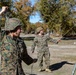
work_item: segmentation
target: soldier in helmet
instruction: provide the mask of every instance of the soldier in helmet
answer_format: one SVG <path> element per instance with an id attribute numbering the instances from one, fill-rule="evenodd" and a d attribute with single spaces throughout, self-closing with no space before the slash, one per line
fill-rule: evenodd
<path id="1" fill-rule="evenodd" d="M 8 55 L 7 55 L 9 53 L 11 56 L 9 56 L 9 59 L 8 62 L 10 62 L 12 59 L 10 58 L 11 57 L 13 58 L 13 62 L 12 63 L 14 64 L 11 66 L 11 69 L 13 67 L 13 68 L 15 72 L 13 72 L 14 73 L 14 75 L 25 75 L 25 74 L 22 68 L 22 61 L 24 61 L 27 65 L 30 65 L 31 63 L 36 62 L 34 61 L 35 60 L 28 55 L 26 46 L 23 39 L 19 37 L 21 32 L 21 25 L 23 24 L 20 21 L 19 19 L 16 18 L 10 18 L 6 20 L 6 23 L 5 23 L 5 31 L 6 31 L 6 36 L 4 36 L 3 40 L 2 40 L 2 43 L 3 44 L 1 49 L 1 53 L 4 53 L 5 52 L 6 53 L 6 55 L 8 57 Z M 5 51 L 4 52 L 2 52 L 3 48 L 5 48 L 5 50 L 7 49 L 8 52 L 7 53 Z M 9 67 L 10 70 L 10 67 L 8 63 L 5 63 L 5 66 L 7 64 L 7 67 Z M 1 72 L 3 72 L 3 68 L 1 67 Z M 10 54 L 10 49 L 12 49 L 11 53 L 12 52 L 12 54 Z M 9 72 L 8 72 L 8 75 L 12 75 L 12 73 L 11 74 L 9 74 Z M 3 60 L 3 62 L 6 62 Z M 7 42 L 5 42 L 7 40 Z M 8 45 L 11 44 L 11 45 Z M 4 75 L 4 72 L 3 75 Z M 6 46 L 8 46 L 6 47 Z M 12 54 L 14 54 L 12 55 Z M 2 58 L 3 59 L 3 57 Z M 11 65 L 11 63 L 10 64 Z M 2 64 L 1 65 L 2 66 Z M 4 55 L 3 55 L 4 56 Z M 13 57 L 12 56 L 13 56 Z M 15 67 L 16 66 L 16 67 Z M 5 70 L 5 69 L 4 69 Z M 7 70 L 6 70 L 7 71 Z M 5 74 L 6 75 L 6 74 Z"/>
<path id="2" fill-rule="evenodd" d="M 47 35 L 44 35 L 44 29 L 42 27 L 38 27 L 36 30 L 36 37 L 34 38 L 34 42 L 33 42 L 31 50 L 32 50 L 32 53 L 34 53 L 35 47 L 36 45 L 37 47 L 38 54 L 37 55 L 39 66 L 40 69 L 37 71 L 41 71 L 39 72 L 44 71 L 51 72 L 50 68 L 49 70 L 50 62 L 50 54 L 48 46 L 47 40 L 49 40 L 55 43 L 58 43 L 60 41 L 57 41 L 49 37 L 51 36 Z M 44 70 L 43 65 L 43 56 L 45 59 L 46 68 Z"/>
<path id="3" fill-rule="evenodd" d="M 11 19 L 7 19 L 5 23 L 5 30 L 6 34 L 2 40 L 1 53 L 1 72 L 0 70 L 1 74 L 0 75 L 20 75 L 18 74 L 17 74 L 17 70 L 18 62 L 17 64 L 18 60 L 18 53 L 16 43 L 17 42 L 13 39 L 16 37 L 20 35 L 21 31 L 21 26 L 22 24 L 20 20 L 16 18 L 9 18 Z"/>

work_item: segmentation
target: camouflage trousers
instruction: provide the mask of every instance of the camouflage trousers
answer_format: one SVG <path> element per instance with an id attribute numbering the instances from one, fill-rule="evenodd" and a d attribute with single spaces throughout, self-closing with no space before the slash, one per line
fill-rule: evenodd
<path id="1" fill-rule="evenodd" d="M 37 57 L 38 59 L 39 68 L 42 69 L 43 69 L 43 58 L 45 58 L 45 62 L 46 68 L 49 68 L 50 64 L 50 54 L 49 50 L 45 50 L 43 51 L 38 51 Z"/>

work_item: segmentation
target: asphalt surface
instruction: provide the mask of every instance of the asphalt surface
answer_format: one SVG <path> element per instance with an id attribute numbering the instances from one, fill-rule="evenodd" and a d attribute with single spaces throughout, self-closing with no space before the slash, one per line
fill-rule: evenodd
<path id="1" fill-rule="evenodd" d="M 33 64 L 29 65 L 29 66 L 24 63 L 23 62 L 23 67 L 26 74 L 27 75 L 72 75 L 72 71 L 75 63 L 76 61 L 76 57 L 75 59 L 76 55 L 76 46 L 74 45 L 49 45 L 50 55 L 51 53 L 50 62 L 50 67 L 52 68 L 49 68 L 53 71 L 50 73 L 44 71 L 42 72 L 38 72 L 39 67 L 38 69 L 38 63 L 37 62 Z M 27 47 L 28 53 L 29 55 L 34 58 L 37 58 L 37 51 L 35 50 L 36 51 L 32 54 L 30 50 L 32 48 L 29 46 Z M 44 69 L 45 67 L 45 62 L 44 64 Z"/>

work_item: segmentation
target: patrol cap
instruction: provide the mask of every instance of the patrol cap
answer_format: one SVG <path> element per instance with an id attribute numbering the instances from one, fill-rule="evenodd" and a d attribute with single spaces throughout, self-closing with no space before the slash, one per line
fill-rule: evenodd
<path id="1" fill-rule="evenodd" d="M 36 34 L 40 32 L 42 29 L 43 31 L 43 27 L 38 27 L 36 30 Z"/>
<path id="2" fill-rule="evenodd" d="M 5 26 L 4 30 L 6 31 L 10 31 L 15 29 L 16 27 L 21 26 L 22 26 L 22 22 L 17 18 L 8 18 L 7 20 L 6 18 Z"/>

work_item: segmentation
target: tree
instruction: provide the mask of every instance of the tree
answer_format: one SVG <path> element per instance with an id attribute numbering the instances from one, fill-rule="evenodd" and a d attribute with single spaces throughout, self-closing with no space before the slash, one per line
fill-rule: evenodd
<path id="1" fill-rule="evenodd" d="M 23 25 L 23 28 L 25 30 L 27 29 L 27 27 L 30 27 L 28 26 L 29 25 L 29 17 L 33 11 L 34 9 L 34 7 L 31 7 L 31 4 L 29 0 L 7 0 L 7 1 L 6 0 L 1 0 L 1 2 L 0 2 L 0 6 L 2 6 L 5 5 L 9 7 L 9 10 L 7 12 L 10 12 L 10 14 L 8 13 L 8 15 L 9 17 L 16 17 L 22 20 L 21 20 L 23 22 L 24 25 Z M 9 15 L 10 15 L 10 16 Z"/>
<path id="2" fill-rule="evenodd" d="M 23 28 L 24 30 L 29 29 L 26 27 L 31 27 L 27 25 L 29 25 L 29 18 L 32 13 L 34 9 L 34 7 L 31 7 L 31 4 L 29 0 L 18 0 L 20 1 L 15 1 L 15 5 L 14 5 L 17 11 L 16 12 L 16 13 L 19 19 L 20 18 L 21 19 L 24 25 Z"/>
<path id="3" fill-rule="evenodd" d="M 62 35 L 66 35 L 70 32 L 68 32 L 70 29 L 70 28 L 74 26 L 74 23 L 73 23 L 75 20 L 76 19 L 71 16 L 73 13 L 71 10 L 73 9 L 73 7 L 76 3 L 76 1 L 74 0 L 40 0 L 38 4 L 37 5 L 37 9 L 41 12 L 41 16 L 45 23 L 49 25 L 47 26 L 51 29 L 49 30 L 55 30 L 57 33 L 62 32 Z M 73 28 L 71 29 L 73 32 Z M 66 31 L 68 33 L 65 34 Z"/>
<path id="4" fill-rule="evenodd" d="M 0 7 L 5 6 L 3 5 L 7 6 L 10 6 L 12 2 L 12 0 L 0 0 Z"/>

